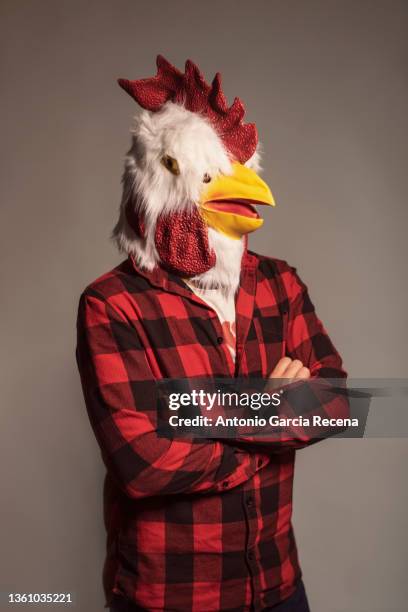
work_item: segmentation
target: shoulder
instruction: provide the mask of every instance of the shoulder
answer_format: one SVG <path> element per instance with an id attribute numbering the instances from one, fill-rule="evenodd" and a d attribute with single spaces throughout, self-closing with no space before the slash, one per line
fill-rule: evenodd
<path id="1" fill-rule="evenodd" d="M 113 319 L 124 322 L 134 321 L 141 316 L 140 301 L 137 296 L 146 291 L 147 279 L 137 272 L 128 259 L 111 270 L 103 274 L 87 285 L 80 296 L 78 308 L 78 321 L 87 320 L 87 325 L 105 323 Z"/>
<path id="2" fill-rule="evenodd" d="M 248 251 L 249 255 L 257 260 L 258 264 L 258 268 L 263 276 L 269 277 L 278 275 L 287 280 L 292 280 L 298 276 L 296 267 L 288 263 L 286 260 L 263 255 L 252 251 Z"/>
<path id="3" fill-rule="evenodd" d="M 296 269 L 292 266 L 285 260 L 273 257 L 263 255 L 252 251 L 247 252 L 258 261 L 258 267 L 263 271 L 267 272 L 268 270 L 272 270 L 279 273 L 289 273 L 293 270 L 296 271 Z"/>
<path id="4" fill-rule="evenodd" d="M 282 286 L 289 298 L 296 298 L 299 293 L 306 289 L 306 285 L 300 277 L 296 266 L 292 265 L 283 259 L 262 255 L 249 250 L 250 255 L 254 257 L 258 260 L 258 268 L 262 279 L 270 280 L 270 282 L 277 282 Z"/>
<path id="5" fill-rule="evenodd" d="M 144 288 L 146 281 L 141 275 L 140 276 L 127 258 L 114 268 L 98 277 L 86 286 L 81 295 L 82 298 L 93 298 L 108 302 L 115 301 L 115 298 L 123 294 L 136 294 Z"/>

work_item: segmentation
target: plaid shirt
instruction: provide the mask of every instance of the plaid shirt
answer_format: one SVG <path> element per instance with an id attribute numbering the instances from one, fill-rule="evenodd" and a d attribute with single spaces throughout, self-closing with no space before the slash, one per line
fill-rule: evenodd
<path id="1" fill-rule="evenodd" d="M 346 377 L 341 360 L 315 313 L 304 283 L 286 262 L 244 252 L 240 286 L 236 300 L 237 355 L 235 364 L 224 341 L 218 315 L 179 278 L 159 268 L 150 273 L 139 269 L 131 257 L 90 285 L 82 294 L 79 307 L 77 358 L 89 417 L 108 471 L 105 483 L 105 521 L 108 534 L 104 584 L 108 603 L 115 597 L 123 597 L 146 610 L 189 611 L 196 612 L 262 610 L 291 596 L 301 575 L 291 520 L 295 449 L 316 441 L 306 436 L 272 442 L 265 447 L 219 440 L 162 438 L 156 434 L 156 408 L 151 391 L 154 381 L 166 378 L 211 377 L 268 377 L 282 355 L 300 359 L 311 371 L 312 377 Z"/>

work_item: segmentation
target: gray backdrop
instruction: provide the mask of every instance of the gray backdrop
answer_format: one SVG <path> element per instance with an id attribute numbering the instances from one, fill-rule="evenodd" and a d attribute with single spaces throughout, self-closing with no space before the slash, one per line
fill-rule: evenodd
<path id="1" fill-rule="evenodd" d="M 159 51 L 180 67 L 188 56 L 198 63 L 209 78 L 220 69 L 228 96 L 240 95 L 248 107 L 248 119 L 256 120 L 264 147 L 264 175 L 279 205 L 268 213 L 264 228 L 251 238 L 252 249 L 288 260 L 307 282 L 318 310 L 354 377 L 407 377 L 406 275 L 407 107 L 407 2 L 395 0 L 231 1 L 38 1 L 4 0 L 1 5 L 2 37 L 2 196 L 1 251 L 2 325 L 1 548 L 0 591 L 75 591 L 80 612 L 102 611 L 101 571 L 104 553 L 101 495 L 103 468 L 86 416 L 74 359 L 76 306 L 79 295 L 86 284 L 121 260 L 108 238 L 117 216 L 123 155 L 129 144 L 129 127 L 136 105 L 115 83 L 116 76 L 135 78 L 154 74 L 154 58 Z M 302 564 L 313 612 L 386 612 L 407 610 L 407 440 L 330 440 L 298 453 L 294 519 Z"/>

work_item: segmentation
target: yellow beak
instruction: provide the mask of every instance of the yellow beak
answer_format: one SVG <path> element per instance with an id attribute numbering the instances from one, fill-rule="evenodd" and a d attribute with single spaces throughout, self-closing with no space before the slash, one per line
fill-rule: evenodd
<path id="1" fill-rule="evenodd" d="M 234 163 L 232 175 L 222 175 L 209 184 L 202 194 L 200 205 L 200 213 L 207 224 L 222 233 L 234 239 L 239 239 L 244 235 L 254 231 L 263 225 L 263 220 L 259 215 L 254 205 L 258 204 L 275 206 L 275 202 L 269 187 L 254 171 L 238 163 Z"/>

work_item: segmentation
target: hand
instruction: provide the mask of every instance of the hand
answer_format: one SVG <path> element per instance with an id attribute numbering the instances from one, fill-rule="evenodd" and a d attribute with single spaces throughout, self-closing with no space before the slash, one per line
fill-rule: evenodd
<path id="1" fill-rule="evenodd" d="M 274 379 L 288 379 L 299 380 L 297 379 L 305 380 L 310 378 L 310 370 L 306 367 L 305 367 L 301 361 L 297 359 L 293 360 L 288 357 L 282 357 L 278 362 L 271 374 L 269 378 Z"/>

